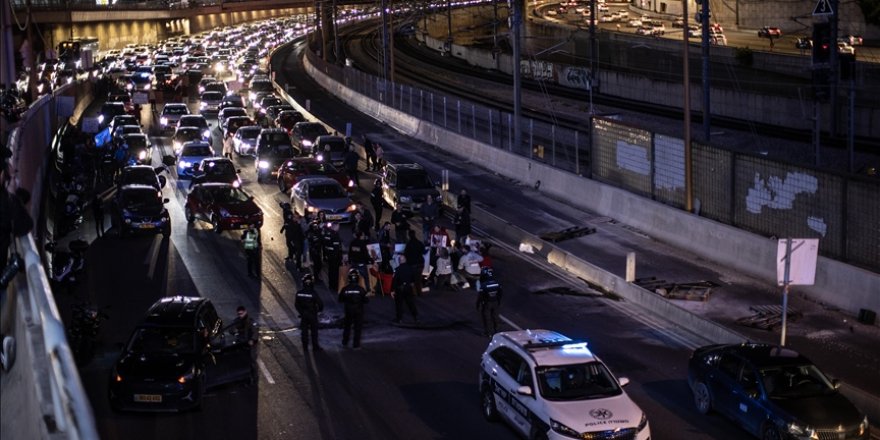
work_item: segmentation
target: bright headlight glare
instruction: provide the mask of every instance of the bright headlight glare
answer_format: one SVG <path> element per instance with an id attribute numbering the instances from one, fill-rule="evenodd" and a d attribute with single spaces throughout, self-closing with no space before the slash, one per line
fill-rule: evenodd
<path id="1" fill-rule="evenodd" d="M 353 180 L 349 180 L 348 182 L 348 186 L 349 188 L 353 188 L 355 186 L 355 182 Z"/>
<path id="2" fill-rule="evenodd" d="M 324 156 L 322 154 L 318 154 L 316 157 L 317 162 L 318 161 L 322 161 L 324 160 Z"/>
<path id="3" fill-rule="evenodd" d="M 132 90 L 133 88 L 133 84 L 130 83 L 126 85 L 126 89 L 128 90 Z"/>
<path id="4" fill-rule="evenodd" d="M 320 211 L 318 209 L 318 208 L 311 206 L 307 206 L 307 211 L 313 213 Z"/>
<path id="5" fill-rule="evenodd" d="M 269 162 L 265 161 L 266 160 L 261 160 L 258 165 L 260 169 L 268 169 L 270 165 Z"/>
<path id="6" fill-rule="evenodd" d="M 207 103 L 205 102 L 200 102 L 200 108 L 203 109 L 206 107 L 207 107 Z"/>
<path id="7" fill-rule="evenodd" d="M 210 138 L 210 130 L 207 129 L 203 131 L 202 136 L 206 138 Z"/>
<path id="8" fill-rule="evenodd" d="M 180 166 L 183 168 L 188 168 L 192 166 L 192 163 L 188 162 L 190 161 L 183 160 L 181 161 L 180 162 Z"/>
<path id="9" fill-rule="evenodd" d="M 166 116 L 165 118 L 164 116 L 160 118 L 160 124 L 162 125 L 166 125 L 168 124 L 168 120 Z"/>
<path id="10" fill-rule="evenodd" d="M 313 145 L 312 141 L 303 139 L 305 140 L 302 141 L 302 145 L 306 147 L 309 147 Z"/>
<path id="11" fill-rule="evenodd" d="M 101 123 L 105 120 L 105 117 L 102 113 L 98 118 L 98 122 Z M 42 86 L 43 85 L 39 86 L 42 87 Z"/>
<path id="12" fill-rule="evenodd" d="M 139 160 L 144 160 L 146 157 L 146 151 L 143 151 L 143 150 L 139 152 L 138 155 Z"/>
<path id="13" fill-rule="evenodd" d="M 347 207 L 347 211 L 349 212 L 353 212 L 357 210 L 357 206 L 355 204 L 351 204 Z"/>

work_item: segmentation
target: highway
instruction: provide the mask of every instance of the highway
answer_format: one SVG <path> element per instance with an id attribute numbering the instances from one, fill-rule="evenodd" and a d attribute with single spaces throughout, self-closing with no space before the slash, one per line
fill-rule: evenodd
<path id="1" fill-rule="evenodd" d="M 321 339 L 326 351 L 317 354 L 301 350 L 292 304 L 299 274 L 282 260 L 286 252 L 281 241 L 278 202 L 286 199 L 273 183 L 256 184 L 252 158 L 236 158 L 246 190 L 254 196 L 265 214 L 262 280 L 254 281 L 245 276 L 245 262 L 236 232 L 212 233 L 205 224 L 186 225 L 182 208 L 189 183 L 171 176 L 164 192 L 173 223 L 170 241 L 151 236 L 120 239 L 111 233 L 95 241 L 88 255 L 88 279 L 75 296 L 58 298 L 63 311 L 75 300 L 88 299 L 100 306 L 108 306 L 111 317 L 104 328 L 99 356 L 80 370 L 103 438 L 322 438 L 333 439 L 356 438 L 514 438 L 514 433 L 502 424 L 490 424 L 482 419 L 476 385 L 479 357 L 487 341 L 482 335 L 473 292 L 431 292 L 417 299 L 424 328 L 392 325 L 393 300 L 375 297 L 368 306 L 363 351 L 342 350 L 340 328 L 322 329 Z M 504 328 L 549 328 L 576 337 L 584 337 L 617 375 L 632 378 L 626 392 L 648 413 L 655 439 L 715 439 L 739 439 L 745 434 L 717 416 L 705 418 L 695 412 L 686 383 L 686 360 L 695 342 L 666 328 L 624 303 L 584 290 L 584 296 L 537 295 L 549 287 L 568 286 L 583 290 L 583 285 L 544 267 L 537 267 L 498 243 L 494 257 L 500 281 L 505 286 Z M 164 295 L 198 295 L 212 299 L 223 317 L 230 320 L 237 304 L 245 304 L 261 324 L 260 381 L 257 386 L 232 385 L 209 394 L 202 411 L 182 414 L 115 414 L 106 401 L 109 370 L 121 346 L 148 305 Z M 344 121 L 353 122 L 359 132 L 392 134 L 374 122 L 352 112 L 335 99 L 324 96 L 309 82 L 292 57 L 285 61 L 285 75 L 297 79 L 291 92 L 298 100 L 310 100 L 313 112 L 338 129 Z M 396 161 L 436 159 L 428 146 L 415 144 L 407 151 L 394 150 L 389 156 Z M 327 304 L 324 319 L 332 324 L 342 313 L 331 294 L 321 286 L 319 292 Z M 485 172 L 459 163 L 451 173 L 479 180 Z M 158 153 L 169 154 L 169 137 L 152 137 Z M 148 130 L 154 122 L 147 109 L 141 116 Z M 504 191 L 503 182 L 486 178 L 496 191 Z M 361 184 L 368 189 L 372 178 L 362 172 Z M 219 135 L 214 130 L 215 151 L 219 151 Z"/>

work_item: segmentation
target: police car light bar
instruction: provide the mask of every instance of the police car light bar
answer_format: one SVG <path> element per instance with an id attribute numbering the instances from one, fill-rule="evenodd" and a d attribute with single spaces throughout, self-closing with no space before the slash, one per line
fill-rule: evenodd
<path id="1" fill-rule="evenodd" d="M 548 348 L 572 347 L 579 346 L 586 348 L 588 343 L 587 340 L 581 339 L 566 339 L 568 340 L 563 340 L 535 342 L 529 342 L 523 345 L 525 349 L 531 351 Z"/>

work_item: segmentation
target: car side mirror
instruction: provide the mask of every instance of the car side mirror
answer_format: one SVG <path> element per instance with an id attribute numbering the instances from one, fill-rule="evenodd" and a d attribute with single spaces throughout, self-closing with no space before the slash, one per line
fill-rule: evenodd
<path id="1" fill-rule="evenodd" d="M 619 377 L 618 380 L 620 386 L 623 387 L 629 384 L 630 383 L 630 379 L 627 377 Z"/>
<path id="2" fill-rule="evenodd" d="M 831 383 L 832 387 L 836 390 L 840 389 L 841 385 L 841 383 L 839 379 L 831 379 Z"/>
<path id="3" fill-rule="evenodd" d="M 520 395 L 528 396 L 532 396 L 533 394 L 532 388 L 528 386 L 524 385 L 522 386 L 521 386 L 517 389 L 517 393 Z"/>
<path id="4" fill-rule="evenodd" d="M 164 188 L 166 186 L 167 182 L 167 178 L 164 176 L 157 176 L 160 184 L 160 188 Z"/>
<path id="5" fill-rule="evenodd" d="M 168 198 L 164 198 L 163 200 L 163 204 L 166 204 L 170 202 L 170 199 Z"/>

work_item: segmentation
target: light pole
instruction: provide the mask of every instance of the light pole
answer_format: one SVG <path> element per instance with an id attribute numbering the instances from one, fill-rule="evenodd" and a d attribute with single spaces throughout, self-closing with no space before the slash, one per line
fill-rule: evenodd
<path id="1" fill-rule="evenodd" d="M 511 23 L 512 49 L 512 67 L 514 83 L 514 110 L 513 133 L 513 144 L 517 149 L 521 148 L 522 139 L 521 118 L 522 109 L 521 94 L 521 68 L 520 64 L 521 52 L 521 40 L 520 36 L 522 20 L 520 0 L 509 0 L 512 14 Z"/>
<path id="2" fill-rule="evenodd" d="M 685 25 L 683 33 L 683 88 L 684 102 L 683 101 L 684 136 L 685 186 L 686 211 L 693 212 L 693 195 L 691 153 L 691 136 L 690 95 L 689 66 L 689 31 L 688 2 L 691 0 L 682 0 L 683 17 Z"/>

